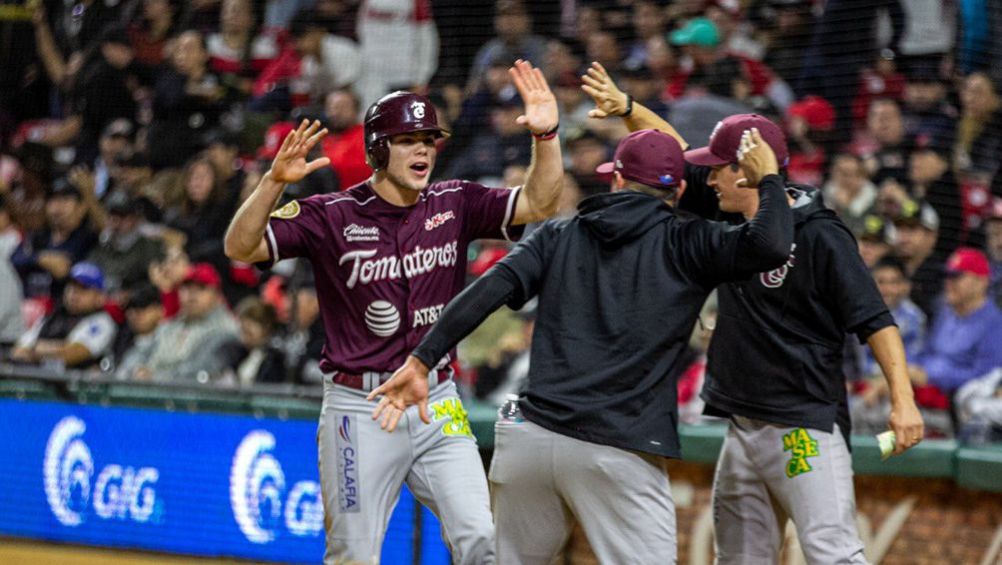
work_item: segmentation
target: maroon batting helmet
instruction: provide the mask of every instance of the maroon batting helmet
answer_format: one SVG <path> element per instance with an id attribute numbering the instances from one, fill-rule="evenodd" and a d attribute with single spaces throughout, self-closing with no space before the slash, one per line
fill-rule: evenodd
<path id="1" fill-rule="evenodd" d="M 429 99 L 421 95 L 403 91 L 396 91 L 383 97 L 369 107 L 365 115 L 364 124 L 365 147 L 367 158 L 371 167 L 376 170 L 387 167 L 389 157 L 388 137 L 395 135 L 423 131 L 433 132 L 440 137 L 448 136 L 449 132 L 438 125 L 437 112 Z"/>

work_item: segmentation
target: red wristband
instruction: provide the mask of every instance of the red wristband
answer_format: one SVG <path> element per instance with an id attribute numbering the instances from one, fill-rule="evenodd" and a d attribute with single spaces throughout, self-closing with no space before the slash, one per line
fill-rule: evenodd
<path id="1" fill-rule="evenodd" d="M 559 126 L 559 122 L 555 127 L 546 132 L 540 134 L 532 133 L 533 137 L 538 140 L 549 140 L 555 138 L 557 135 Z"/>

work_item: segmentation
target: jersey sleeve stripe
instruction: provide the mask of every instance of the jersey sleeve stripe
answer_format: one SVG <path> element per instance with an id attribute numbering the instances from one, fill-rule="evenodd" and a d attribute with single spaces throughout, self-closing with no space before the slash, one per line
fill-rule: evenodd
<path id="1" fill-rule="evenodd" d="M 279 257 L 277 244 L 274 233 L 270 224 L 270 222 L 266 227 L 266 240 L 270 255 L 270 265 L 272 266 L 277 263 Z"/>
<path id="2" fill-rule="evenodd" d="M 507 241 L 511 241 L 511 238 L 508 232 L 509 227 L 514 215 L 514 211 L 517 201 L 518 195 L 522 187 L 520 186 L 511 189 L 503 221 L 501 227 L 501 231 L 504 237 Z"/>

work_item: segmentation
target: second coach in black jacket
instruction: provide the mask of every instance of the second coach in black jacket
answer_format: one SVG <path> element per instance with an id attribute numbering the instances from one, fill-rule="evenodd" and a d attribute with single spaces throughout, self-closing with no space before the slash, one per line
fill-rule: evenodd
<path id="1" fill-rule="evenodd" d="M 499 563 L 548 563 L 566 540 L 572 522 L 564 507 L 582 524 L 599 561 L 614 563 L 670 562 L 675 553 L 674 509 L 662 458 L 680 456 L 677 428 L 676 379 L 683 369 L 681 355 L 707 295 L 719 284 L 783 265 L 792 243 L 792 216 L 773 152 L 756 131 L 745 132 L 741 162 L 751 190 L 759 190 L 761 204 L 756 216 L 740 227 L 677 214 L 673 205 L 685 190 L 684 163 L 679 142 L 658 131 L 635 132 L 620 143 L 613 160 L 598 171 L 612 175 L 612 192 L 583 200 L 576 218 L 546 222 L 498 264 L 448 305 L 437 323 L 394 377 L 372 393 L 385 395 L 376 411 L 384 415 L 384 428 L 393 429 L 400 417 L 428 419 L 423 405 L 427 397 L 427 372 L 459 341 L 502 304 L 517 308 L 538 295 L 537 317 L 526 389 L 517 401 L 522 415 L 499 420 L 491 475 Z M 418 404 L 418 411 L 402 412 L 407 404 Z"/>

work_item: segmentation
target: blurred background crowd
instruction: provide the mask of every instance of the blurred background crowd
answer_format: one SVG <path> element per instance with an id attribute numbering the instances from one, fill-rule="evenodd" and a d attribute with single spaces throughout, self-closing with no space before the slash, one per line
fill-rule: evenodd
<path id="1" fill-rule="evenodd" d="M 224 257 L 221 238 L 233 213 L 269 166 L 283 138 L 301 118 L 321 119 L 331 133 L 315 151 L 331 158 L 332 166 L 287 189 L 286 199 L 345 189 L 368 178 L 361 121 L 365 108 L 388 91 L 404 88 L 427 93 L 452 136 L 442 145 L 434 176 L 513 186 L 523 182 L 532 140 L 515 122 L 522 105 L 506 71 L 517 57 L 541 66 L 559 101 L 566 170 L 561 214 L 572 215 L 579 199 L 608 189 L 593 172 L 627 131 L 618 119 L 588 119 L 592 103 L 579 87 L 586 64 L 598 60 L 633 98 L 669 120 L 694 147 L 704 145 L 717 121 L 733 113 L 758 112 L 784 126 L 792 149 L 786 172 L 791 181 L 816 186 L 857 236 L 862 255 L 904 335 L 913 383 L 931 435 L 980 442 L 1002 440 L 1002 290 L 1002 8 L 995 2 L 923 0 L 552 0 L 480 2 L 405 0 L 47 0 L 32 3 L 0 1 L 0 304 L 0 342 L 5 362 L 95 372 L 118 379 L 231 386 L 268 382 L 318 386 L 323 333 L 310 265 L 289 260 L 266 272 Z M 460 381 L 467 395 L 498 404 L 527 372 L 533 311 L 497 313 L 461 347 Z M 886 389 L 866 347 L 847 340 L 844 365 L 851 382 L 847 397 L 858 432 L 886 428 Z M 678 384 L 683 422 L 701 421 L 699 394 L 716 308 L 711 298 L 692 337 L 690 365 Z M 502 242 L 485 242 L 470 248 L 469 277 L 477 277 L 508 251 Z"/>

